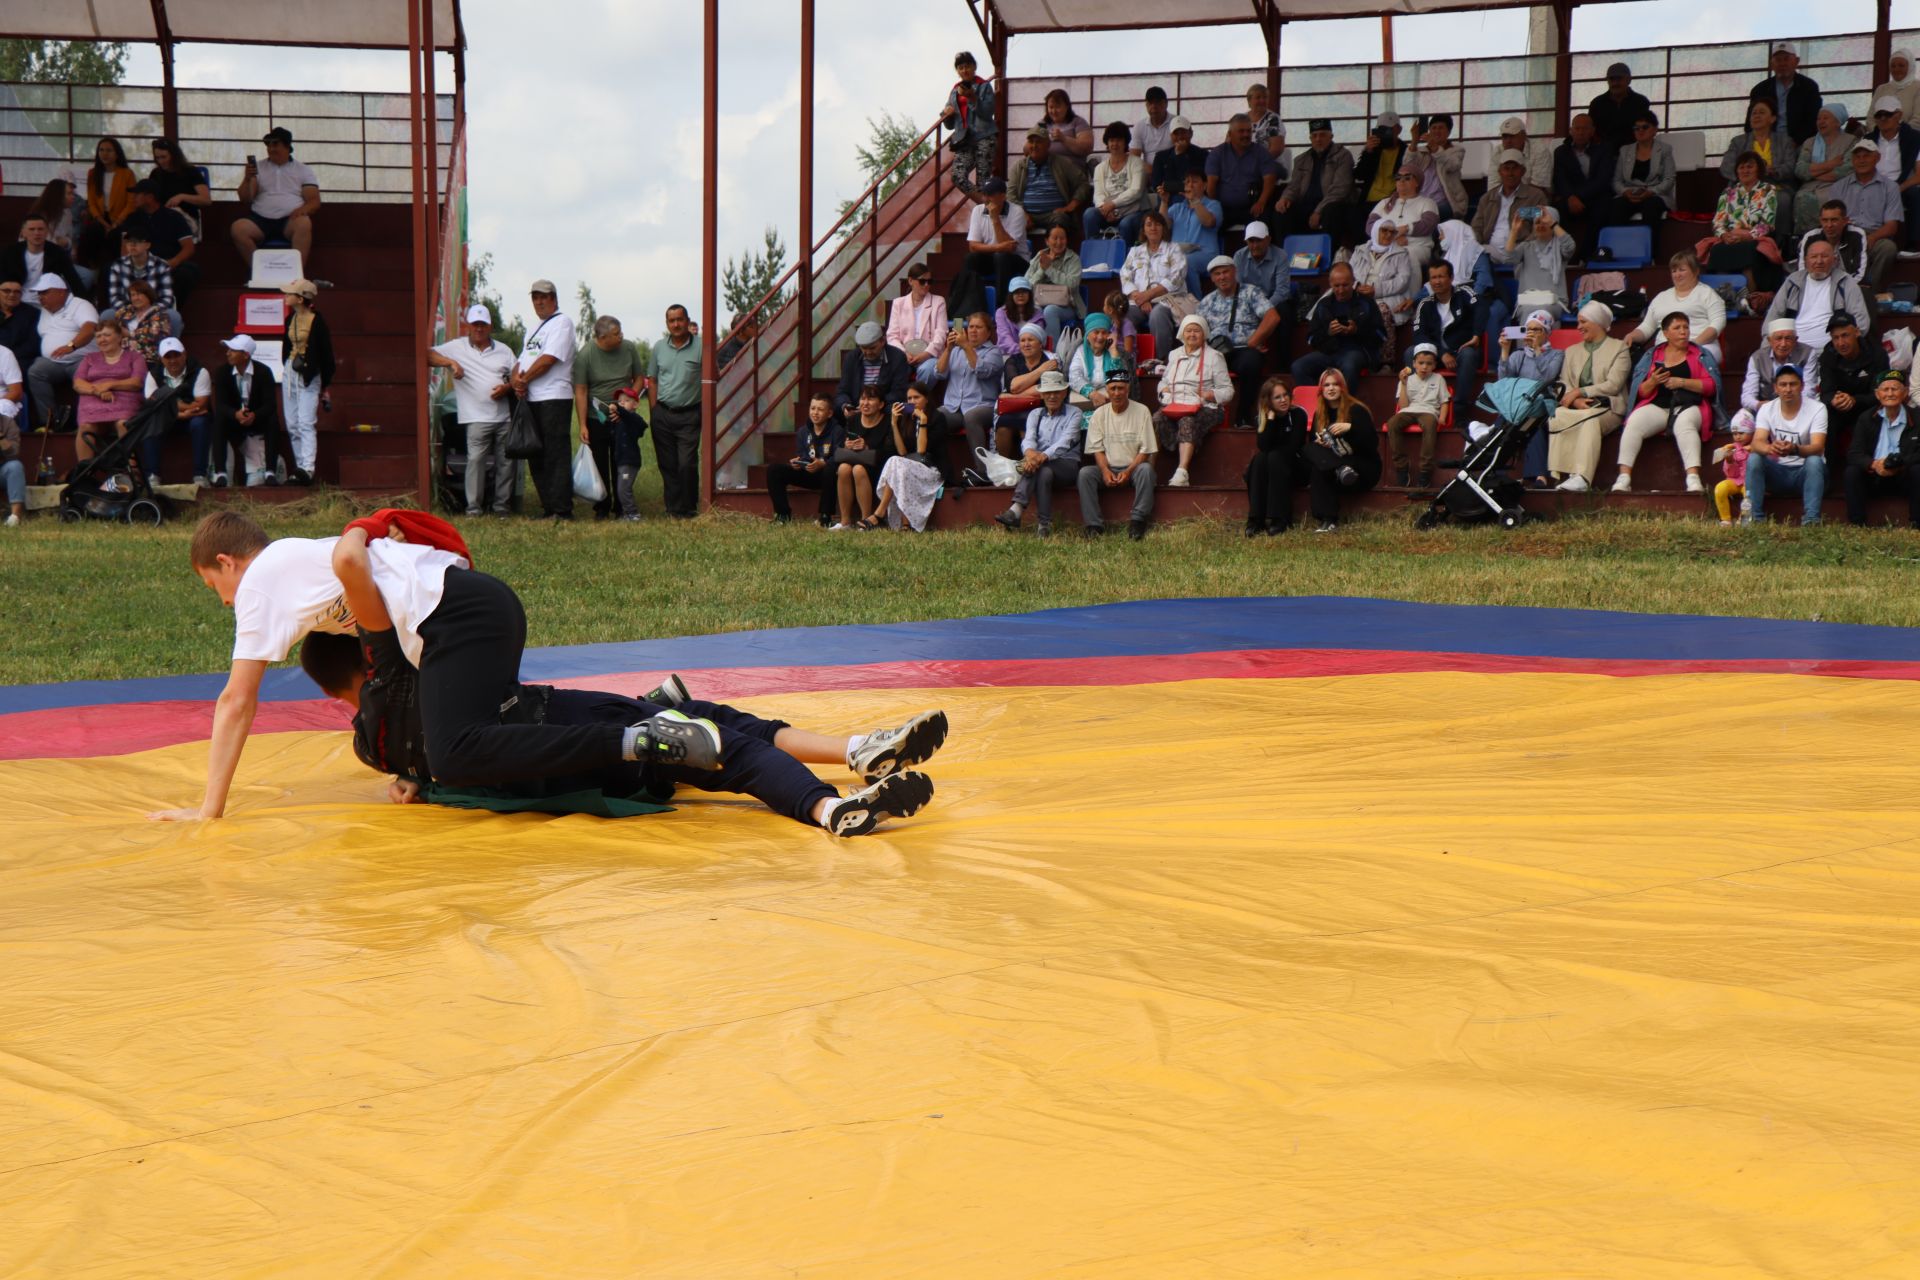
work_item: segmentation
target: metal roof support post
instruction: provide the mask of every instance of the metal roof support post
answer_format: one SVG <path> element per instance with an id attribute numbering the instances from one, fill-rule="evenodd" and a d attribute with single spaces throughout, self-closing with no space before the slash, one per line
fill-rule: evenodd
<path id="1" fill-rule="evenodd" d="M 432 478 L 428 462 L 431 410 L 425 371 L 429 340 L 427 248 L 428 244 L 425 174 L 427 166 L 422 139 L 422 8 L 434 0 L 408 0 L 408 18 L 411 119 L 410 123 L 412 198 L 412 242 L 414 305 L 413 327 L 414 366 L 418 389 L 416 400 L 416 480 L 418 501 L 423 510 L 432 510 Z"/>
<path id="2" fill-rule="evenodd" d="M 433 0 L 419 0 L 422 16 L 423 103 L 425 114 L 425 163 L 427 199 L 428 257 L 430 277 L 437 289 L 439 280 L 441 220 L 439 216 L 439 132 L 436 84 Z M 430 309 L 429 322 L 434 318 Z"/>
<path id="3" fill-rule="evenodd" d="M 1556 32 L 1554 75 L 1554 116 L 1551 137 L 1562 136 L 1569 125 L 1571 106 L 1571 27 L 1575 5 L 1574 0 L 1556 0 L 1553 7 Z"/>
<path id="4" fill-rule="evenodd" d="M 1271 108 L 1278 113 L 1280 109 L 1281 97 L 1280 72 L 1281 20 L 1274 0 L 1261 0 L 1258 9 L 1259 22 L 1262 29 L 1267 55 L 1267 67 L 1266 74 Z"/>
<path id="5" fill-rule="evenodd" d="M 1391 65 L 1394 61 L 1394 46 L 1393 15 L 1389 13 L 1382 13 L 1380 17 L 1381 25 L 1382 62 Z"/>
<path id="6" fill-rule="evenodd" d="M 1873 76 L 1876 84 L 1890 78 L 1891 38 L 1891 0 L 1877 0 L 1873 53 Z"/>
<path id="7" fill-rule="evenodd" d="M 714 335 L 718 330 L 714 319 L 719 303 L 716 286 L 718 157 L 717 152 L 719 0 L 704 0 L 703 184 L 705 196 L 702 220 L 702 326 L 701 464 L 704 477 L 703 508 L 712 511 L 717 480 L 714 472 L 717 387 Z"/>
<path id="8" fill-rule="evenodd" d="M 175 76 L 174 45 L 165 0 L 151 0 L 156 40 L 160 53 L 162 72 L 162 99 L 163 129 L 166 136 L 177 140 L 179 136 L 178 111 L 178 100 Z"/>
<path id="9" fill-rule="evenodd" d="M 815 56 L 815 0 L 800 0 L 800 57 L 799 256 L 796 327 L 798 345 L 800 414 L 805 414 L 814 370 L 814 310 L 812 286 L 814 233 L 813 228 L 813 174 L 814 128 L 813 87 Z M 877 225 L 868 230 L 877 236 Z"/>
<path id="10" fill-rule="evenodd" d="M 1007 100 L 1009 41 L 1010 33 L 1001 21 L 996 10 L 989 8 L 989 56 L 994 68 L 995 99 L 998 107 L 1002 129 L 1011 137 L 1010 109 Z M 996 175 L 1004 177 L 1006 173 L 1007 148 L 1004 142 L 995 150 L 994 171 Z"/>

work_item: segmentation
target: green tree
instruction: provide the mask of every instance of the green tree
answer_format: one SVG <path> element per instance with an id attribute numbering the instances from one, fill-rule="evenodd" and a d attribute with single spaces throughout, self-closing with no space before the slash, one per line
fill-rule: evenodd
<path id="1" fill-rule="evenodd" d="M 742 315 L 770 293 L 787 268 L 787 250 L 776 228 L 769 226 L 764 231 L 764 249 L 759 252 L 748 250 L 737 259 L 731 259 L 724 265 L 722 277 L 723 300 L 730 316 Z M 763 320 L 769 318 L 787 298 L 784 292 L 760 313 Z M 706 325 L 715 331 L 721 326 L 711 318 Z"/>
<path id="2" fill-rule="evenodd" d="M 880 184 L 879 194 L 882 202 L 932 155 L 932 145 L 923 140 L 917 142 L 921 131 L 911 119 L 886 113 L 877 120 L 868 118 L 870 134 L 866 144 L 856 149 L 857 160 L 869 187 L 886 172 L 887 176 Z M 847 235 L 868 216 L 871 206 L 863 201 L 855 215 L 843 225 L 841 235 Z M 843 215 L 854 209 L 855 200 L 841 202 L 839 213 Z M 907 158 L 889 173 L 889 168 L 903 155 Z"/>
<path id="3" fill-rule="evenodd" d="M 594 324 L 598 317 L 597 304 L 590 288 L 584 281 L 577 284 L 576 294 L 578 309 L 576 328 L 576 341 L 582 348 L 591 338 Z"/>
<path id="4" fill-rule="evenodd" d="M 17 82 L 92 84 L 120 84 L 124 74 L 129 48 L 126 43 L 99 43 L 83 41 L 44 41 L 7 39 L 0 41 L 0 81 Z"/>
<path id="5" fill-rule="evenodd" d="M 518 316 L 509 317 L 505 312 L 503 301 L 489 278 L 494 265 L 491 253 L 482 253 L 469 258 L 468 296 L 475 302 L 487 307 L 492 318 L 494 338 L 517 353 L 524 345 L 526 331 L 525 320 Z"/>

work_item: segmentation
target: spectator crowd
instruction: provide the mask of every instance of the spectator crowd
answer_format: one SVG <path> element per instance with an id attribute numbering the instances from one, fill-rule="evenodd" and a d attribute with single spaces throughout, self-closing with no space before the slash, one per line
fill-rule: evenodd
<path id="1" fill-rule="evenodd" d="M 1433 485 L 1440 434 L 1483 428 L 1482 385 L 1511 378 L 1553 388 L 1558 405 L 1513 465 L 1527 485 L 1578 493 L 1596 487 L 1603 440 L 1620 435 L 1613 492 L 1630 491 L 1644 451 L 1670 438 L 1689 491 L 1706 495 L 1709 465 L 1722 518 L 1764 519 L 1767 497 L 1797 492 L 1812 523 L 1833 469 L 1857 523 L 1875 493 L 1901 494 L 1920 529 L 1920 433 L 1907 436 L 1911 346 L 1875 336 L 1913 297 L 1886 288 L 1895 261 L 1920 255 L 1920 99 L 1911 52 L 1899 49 L 1862 112 L 1827 98 L 1781 43 L 1722 154 L 1712 207 L 1688 206 L 1673 148 L 1624 61 L 1556 139 L 1531 136 L 1521 116 L 1504 120 L 1482 191 L 1472 189 L 1450 115 L 1379 113 L 1358 148 L 1335 144 L 1332 120 L 1312 118 L 1296 151 L 1265 84 L 1256 84 L 1208 147 L 1158 87 L 1146 90 L 1138 118 L 1094 125 L 1056 88 L 1033 121 L 1015 123 L 970 53 L 960 53 L 942 113 L 953 185 L 971 201 L 964 264 L 943 291 L 922 263 L 879 317 L 855 324 L 834 393 L 810 399 L 792 454 L 767 468 L 776 517 L 790 519 L 790 489 L 816 491 L 819 523 L 835 529 L 927 528 L 942 496 L 978 486 L 1011 490 L 1000 524 L 1051 532 L 1054 490 L 1074 490 L 1087 536 L 1104 533 L 1102 490 L 1128 490 L 1130 537 L 1146 535 L 1158 487 L 1187 488 L 1210 438 L 1225 428 L 1252 431 L 1248 534 L 1289 528 L 1294 487 L 1306 487 L 1316 529 L 1336 528 L 1343 498 L 1386 482 L 1417 491 Z M 313 482 L 317 432 L 337 363 L 311 271 L 289 283 L 275 369 L 246 334 L 225 338 L 221 367 L 207 371 L 183 350 L 181 303 L 196 285 L 210 191 L 176 141 L 156 140 L 145 178 L 108 137 L 88 171 L 49 182 L 0 256 L 0 411 L 41 427 L 72 425 L 84 459 L 124 432 L 146 396 L 172 394 L 176 420 L 142 451 L 155 476 L 165 434 L 188 433 L 197 484 Z M 467 514 L 509 511 L 525 457 L 542 517 L 570 520 L 577 483 L 571 441 L 576 420 L 597 484 L 596 516 L 640 518 L 632 491 L 649 429 L 668 516 L 698 511 L 701 335 L 683 306 L 667 311 L 666 336 L 643 354 L 609 316 L 579 335 L 545 279 L 530 288 L 535 321 L 520 352 L 503 347 L 483 307 L 428 362 L 450 373 Z M 273 128 L 246 169 L 229 235 L 238 255 L 280 245 L 310 264 L 321 191 L 285 128 Z M 1653 249 L 1664 225 L 1686 223 L 1688 247 L 1666 257 L 1667 286 L 1648 298 L 1617 269 L 1622 245 Z M 1725 328 L 1747 313 L 1760 318 L 1765 340 L 1741 368 L 1726 368 Z M 14 429 L 0 445 L 15 523 L 24 481 Z M 750 349 L 755 329 L 742 321 L 716 357 L 722 366 Z M 1377 427 L 1366 398 L 1391 385 L 1391 411 Z M 999 173 L 1010 129 L 1020 149 Z"/>

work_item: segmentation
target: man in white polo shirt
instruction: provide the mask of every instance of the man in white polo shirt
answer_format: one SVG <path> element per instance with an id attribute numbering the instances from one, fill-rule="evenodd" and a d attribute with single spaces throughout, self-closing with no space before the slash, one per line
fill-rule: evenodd
<path id="1" fill-rule="evenodd" d="M 166 435 L 182 424 L 188 429 L 191 445 L 193 477 L 196 486 L 207 487 L 209 478 L 207 428 L 212 396 L 212 381 L 209 371 L 188 356 L 180 339 L 169 336 L 158 345 L 159 367 L 148 372 L 142 395 L 149 401 L 164 391 L 177 390 L 174 419 L 167 429 L 151 436 L 142 448 L 149 480 L 159 484 L 161 451 Z"/>
<path id="2" fill-rule="evenodd" d="M 529 463 L 543 510 L 542 519 L 561 521 L 572 520 L 573 494 L 570 470 L 570 429 L 574 407 L 572 368 L 576 347 L 573 321 L 559 312 L 555 286 L 551 280 L 537 279 L 530 288 L 531 304 L 538 322 L 527 337 L 512 374 L 512 390 L 528 402 L 540 432 L 543 452 Z"/>
<path id="3" fill-rule="evenodd" d="M 33 285 L 39 295 L 41 308 L 38 323 L 40 354 L 27 371 L 27 385 L 34 413 L 41 426 L 49 424 L 59 388 L 71 388 L 75 369 L 83 355 L 94 349 L 93 338 L 100 316 L 91 303 L 71 293 L 64 278 L 50 273 L 41 276 Z"/>
<path id="4" fill-rule="evenodd" d="M 429 350 L 428 366 L 451 369 L 457 416 L 466 440 L 465 500 L 467 516 L 480 516 L 491 456 L 495 481 L 493 513 L 505 516 L 517 473 L 517 464 L 507 459 L 504 451 L 516 355 L 507 347 L 492 340 L 491 314 L 485 305 L 474 304 L 466 312 L 467 334 Z"/>

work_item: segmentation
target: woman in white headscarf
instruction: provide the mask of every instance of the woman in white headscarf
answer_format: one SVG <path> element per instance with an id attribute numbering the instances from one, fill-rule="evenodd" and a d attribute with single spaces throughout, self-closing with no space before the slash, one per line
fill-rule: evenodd
<path id="1" fill-rule="evenodd" d="M 1901 48 L 1892 51 L 1889 62 L 1891 79 L 1875 88 L 1873 95 L 1875 100 L 1886 95 L 1895 96 L 1900 102 L 1908 123 L 1912 123 L 1920 107 L 1920 76 L 1916 75 L 1915 57 L 1909 49 Z"/>
<path id="2" fill-rule="evenodd" d="M 1614 316 L 1606 305 L 1591 300 L 1580 309 L 1577 322 L 1582 342 L 1566 350 L 1560 376 L 1565 389 L 1558 409 L 1548 421 L 1548 470 L 1565 477 L 1558 487 L 1571 493 L 1591 490 L 1604 437 L 1620 429 L 1626 410 L 1626 395 L 1631 372 L 1630 352 L 1626 343 L 1609 335 Z"/>
<path id="3" fill-rule="evenodd" d="M 1437 232 L 1440 243 L 1440 252 L 1453 268 L 1453 277 L 1456 282 L 1471 285 L 1477 296 L 1484 287 L 1480 272 L 1485 271 L 1485 284 L 1492 284 L 1492 263 L 1485 261 L 1485 251 L 1468 223 L 1455 219 L 1441 223 Z"/>
<path id="4" fill-rule="evenodd" d="M 1845 129 L 1849 116 L 1847 107 L 1830 99 L 1823 103 L 1816 117 L 1816 132 L 1800 147 L 1795 169 L 1798 185 L 1791 205 L 1793 217 L 1792 243 L 1796 244 L 1805 232 L 1817 226 L 1819 205 L 1826 200 L 1829 186 L 1849 174 L 1848 152 L 1856 139 Z"/>

